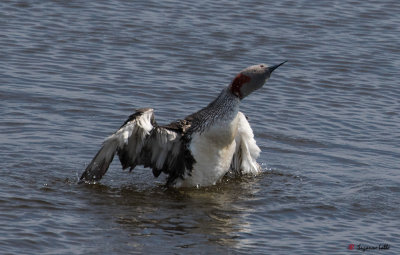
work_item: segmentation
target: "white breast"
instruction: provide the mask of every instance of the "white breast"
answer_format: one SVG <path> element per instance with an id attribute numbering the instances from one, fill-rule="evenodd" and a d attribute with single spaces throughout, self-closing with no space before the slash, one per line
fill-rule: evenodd
<path id="1" fill-rule="evenodd" d="M 193 167 L 192 171 L 190 175 L 186 175 L 184 180 L 178 180 L 175 186 L 178 187 L 208 186 L 216 184 L 229 170 L 236 147 L 235 137 L 238 131 L 238 124 L 239 118 L 237 114 L 231 121 L 219 121 L 215 123 L 202 133 L 193 133 L 190 148 L 192 154 L 196 162 Z"/>

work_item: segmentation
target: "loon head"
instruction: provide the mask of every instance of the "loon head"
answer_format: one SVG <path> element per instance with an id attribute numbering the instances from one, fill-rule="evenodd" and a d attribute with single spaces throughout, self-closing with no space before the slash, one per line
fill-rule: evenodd
<path id="1" fill-rule="evenodd" d="M 269 78 L 272 72 L 277 68 L 282 65 L 288 61 L 285 61 L 279 64 L 269 67 L 264 64 L 260 64 L 251 66 L 244 69 L 236 76 L 232 82 L 229 87 L 230 91 L 236 96 L 242 99 L 247 96 L 254 91 L 262 87 Z"/>

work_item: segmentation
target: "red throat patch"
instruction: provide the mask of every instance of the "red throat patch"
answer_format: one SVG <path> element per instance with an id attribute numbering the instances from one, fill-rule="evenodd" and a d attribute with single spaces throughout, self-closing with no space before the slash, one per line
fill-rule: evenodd
<path id="1" fill-rule="evenodd" d="M 239 97 L 241 99 L 243 98 L 241 92 L 240 93 L 240 88 L 241 88 L 243 84 L 248 82 L 252 79 L 250 77 L 243 74 L 238 74 L 234 79 L 230 87 L 231 92 L 235 95 Z"/>

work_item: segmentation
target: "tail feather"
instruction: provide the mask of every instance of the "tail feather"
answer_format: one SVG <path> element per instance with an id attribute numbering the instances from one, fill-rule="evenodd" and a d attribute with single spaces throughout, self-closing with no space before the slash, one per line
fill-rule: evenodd
<path id="1" fill-rule="evenodd" d="M 110 138 L 105 141 L 102 147 L 87 167 L 81 176 L 79 182 L 92 181 L 97 181 L 101 179 L 106 172 L 113 159 L 118 147 L 118 140 Z"/>

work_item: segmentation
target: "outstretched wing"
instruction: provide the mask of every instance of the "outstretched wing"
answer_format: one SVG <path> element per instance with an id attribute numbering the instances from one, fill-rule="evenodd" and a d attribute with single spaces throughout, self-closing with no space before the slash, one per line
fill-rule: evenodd
<path id="1" fill-rule="evenodd" d="M 152 168 L 154 176 L 158 177 L 162 171 L 169 175 L 167 185 L 179 177 L 183 178 L 185 171 L 190 171 L 194 160 L 187 148 L 188 141 L 185 135 L 186 130 L 190 127 L 190 123 L 186 120 L 178 121 L 166 126 L 158 126 L 154 118 L 153 109 L 147 108 L 138 110 L 128 118 L 119 130 L 105 140 L 102 147 L 85 170 L 79 181 L 93 181 L 100 180 L 107 170 L 115 155 L 117 153 L 123 169 L 130 168 L 130 170 L 134 169 L 136 165 L 141 165 Z"/>
<path id="2" fill-rule="evenodd" d="M 257 174 L 261 171 L 261 167 L 259 165 L 256 161 L 259 155 L 261 150 L 257 145 L 254 136 L 253 132 L 244 114 L 240 112 L 238 113 L 239 121 L 238 126 L 238 130 L 237 134 L 235 138 L 236 146 L 235 152 L 232 159 L 231 166 L 231 171 L 239 175 L 244 174 Z"/>

